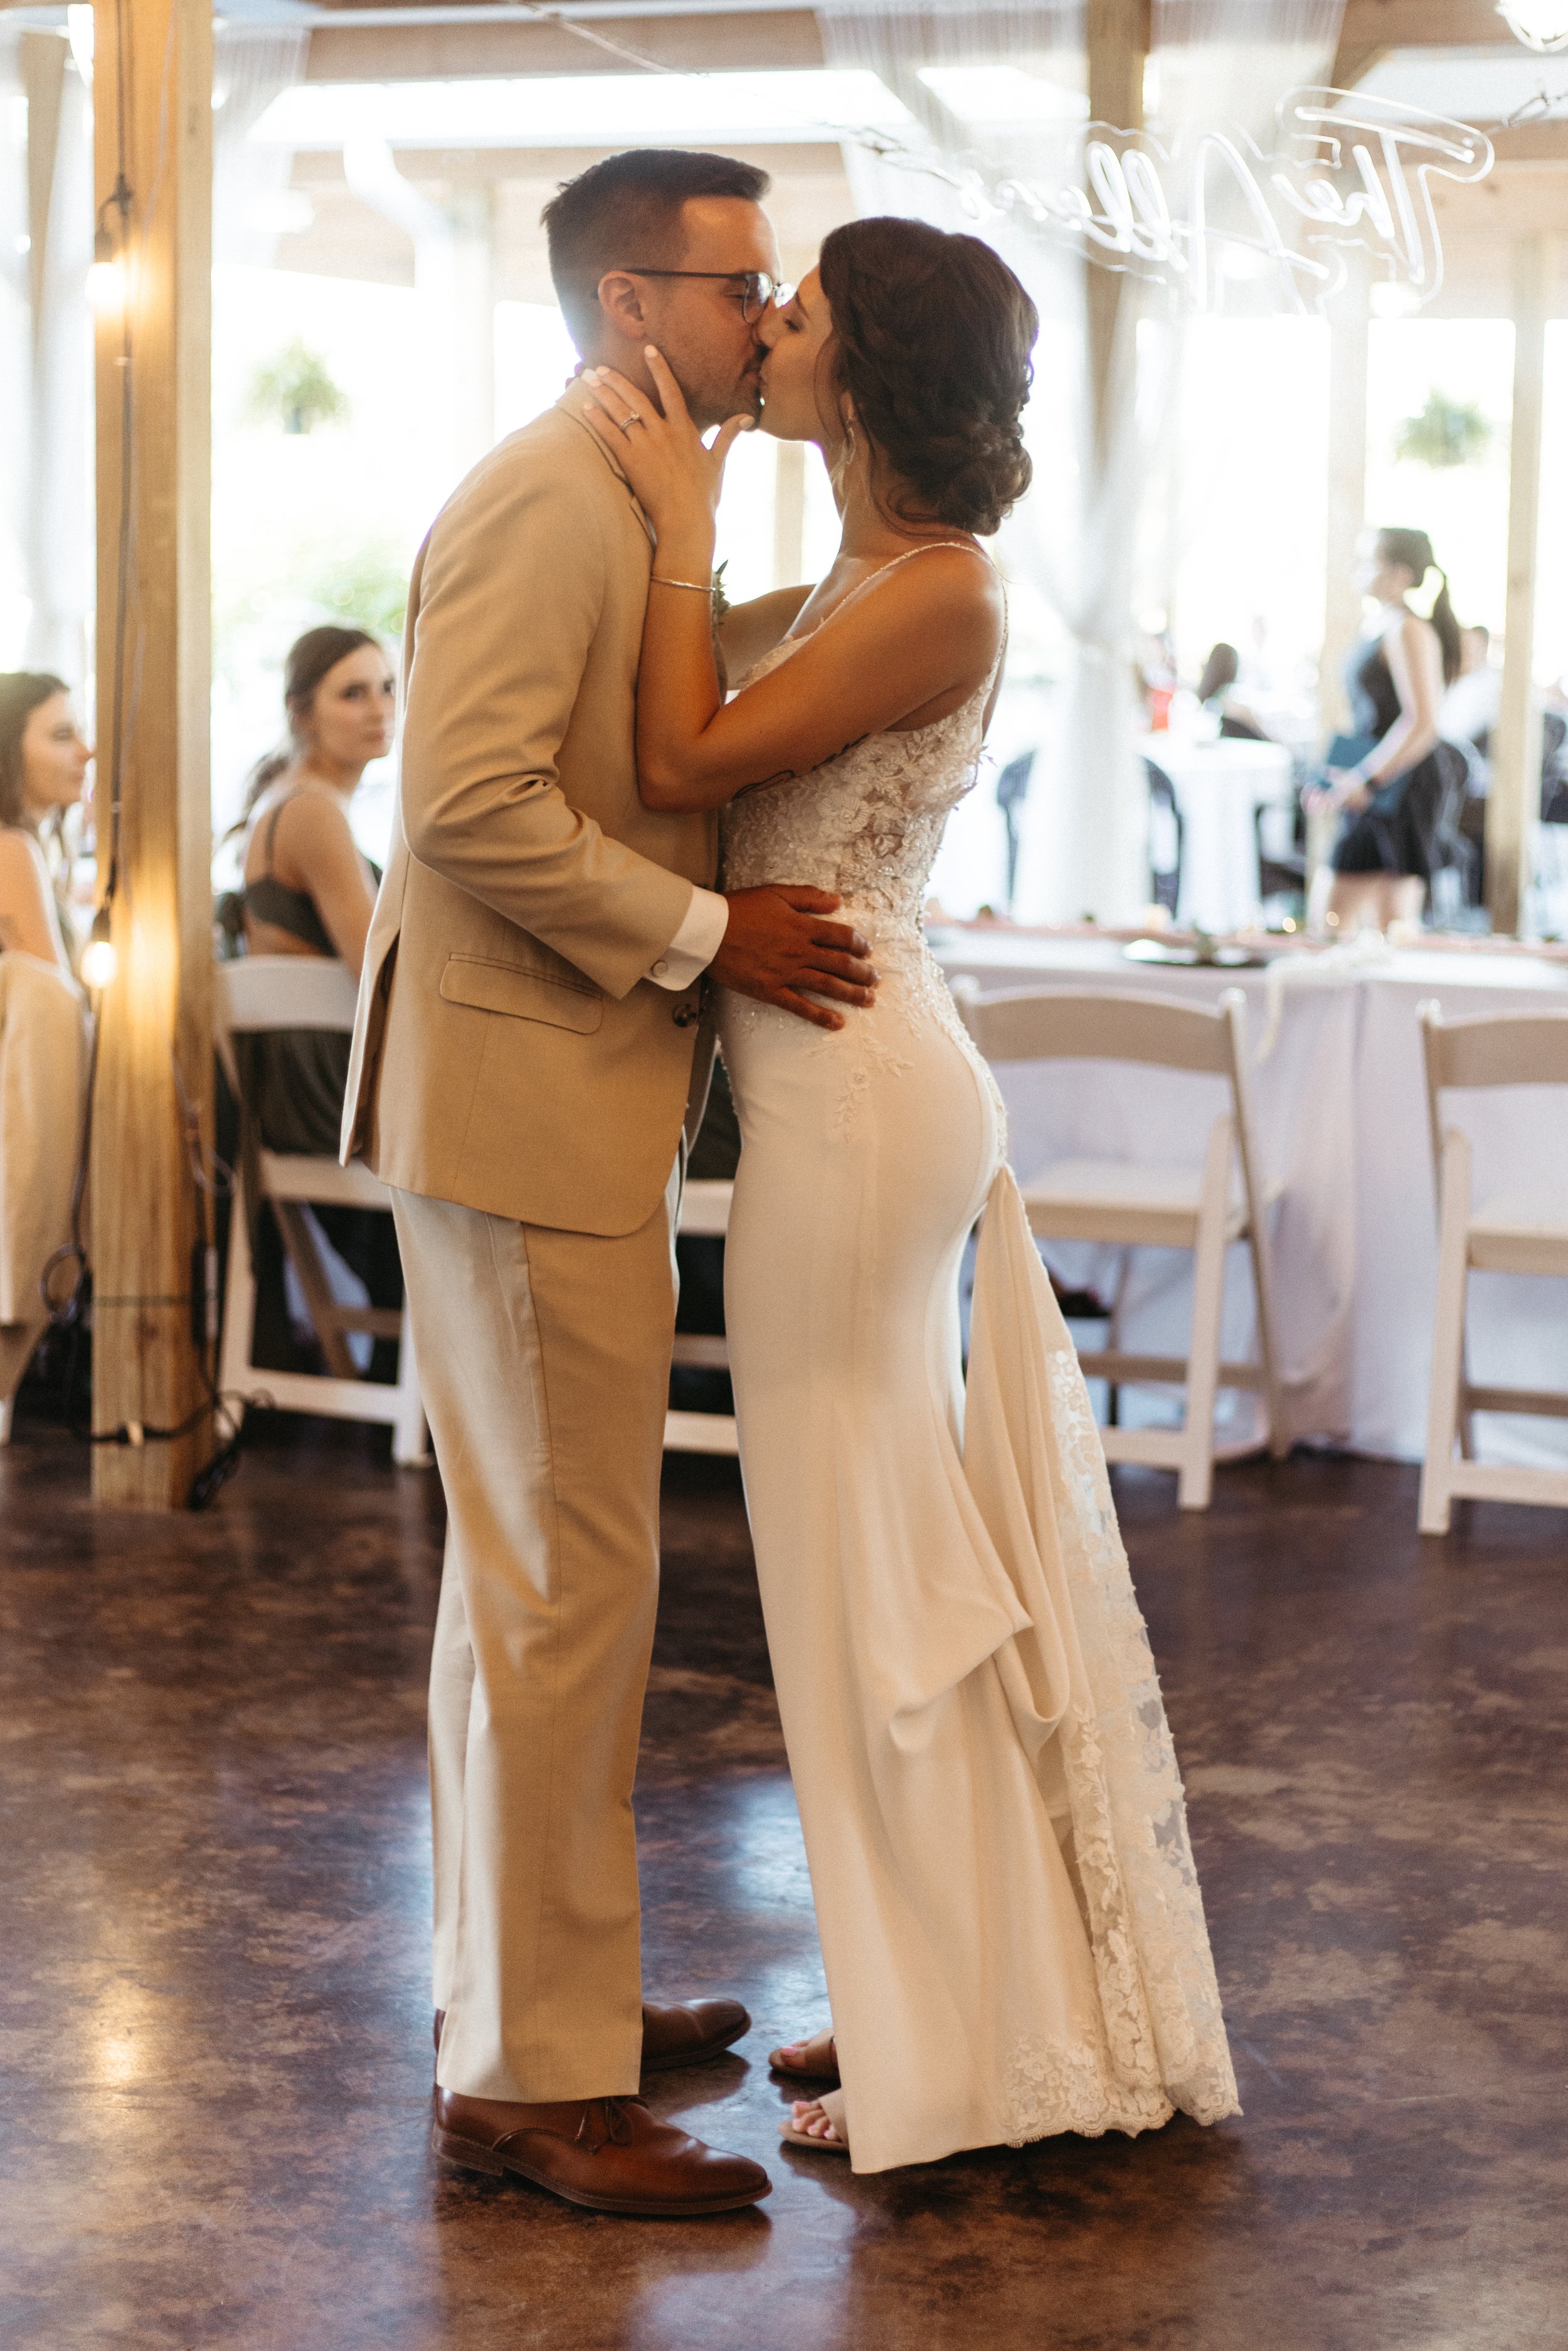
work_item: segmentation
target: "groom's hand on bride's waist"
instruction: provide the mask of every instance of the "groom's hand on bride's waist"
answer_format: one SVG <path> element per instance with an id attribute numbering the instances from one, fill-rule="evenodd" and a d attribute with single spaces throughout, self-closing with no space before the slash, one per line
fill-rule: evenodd
<path id="1" fill-rule="evenodd" d="M 727 894 L 729 914 L 724 938 L 709 967 L 711 977 L 721 986 L 785 1009 L 815 1025 L 834 1029 L 843 1027 L 844 1017 L 832 1004 L 863 1008 L 873 1002 L 878 976 L 869 958 L 869 945 L 852 926 L 829 919 L 841 904 L 838 895 L 803 885 L 771 885 Z"/>

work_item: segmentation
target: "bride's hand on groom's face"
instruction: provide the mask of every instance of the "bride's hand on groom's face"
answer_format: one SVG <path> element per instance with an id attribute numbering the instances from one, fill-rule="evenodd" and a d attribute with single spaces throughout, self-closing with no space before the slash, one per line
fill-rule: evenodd
<path id="1" fill-rule="evenodd" d="M 752 418 L 739 414 L 722 424 L 710 445 L 706 445 L 689 414 L 676 378 L 656 349 L 649 345 L 644 354 L 658 402 L 611 368 L 589 368 L 583 373 L 591 395 L 586 419 L 617 460 L 663 539 L 688 523 L 711 531 L 728 451 L 740 433 L 751 429 Z"/>
<path id="2" fill-rule="evenodd" d="M 782 1008 L 809 1022 L 832 1030 L 844 1027 L 844 1016 L 815 998 L 862 1008 L 873 1002 L 878 977 L 866 942 L 852 926 L 827 919 L 841 904 L 837 895 L 803 885 L 771 885 L 727 894 L 730 920 L 709 972 L 717 984 Z"/>

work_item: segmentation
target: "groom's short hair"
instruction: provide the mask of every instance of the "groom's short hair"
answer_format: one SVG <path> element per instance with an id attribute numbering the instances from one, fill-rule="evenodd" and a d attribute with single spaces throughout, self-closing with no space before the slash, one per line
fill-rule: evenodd
<path id="1" fill-rule="evenodd" d="M 771 183 L 765 170 L 712 152 L 643 148 L 613 154 L 565 183 L 542 213 L 556 296 L 574 340 L 584 355 L 601 332 L 597 287 L 606 273 L 618 268 L 676 266 L 683 256 L 682 209 L 692 199 L 719 196 L 759 204 Z"/>

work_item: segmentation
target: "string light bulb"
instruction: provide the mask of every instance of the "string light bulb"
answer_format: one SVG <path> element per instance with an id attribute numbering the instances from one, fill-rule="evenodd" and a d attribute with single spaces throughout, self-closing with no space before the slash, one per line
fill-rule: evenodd
<path id="1" fill-rule="evenodd" d="M 1568 47 L 1568 0 L 1497 0 L 1496 11 L 1521 44 L 1539 53 L 1550 53 Z"/>
<path id="2" fill-rule="evenodd" d="M 88 945 L 82 956 L 81 973 L 84 983 L 92 992 L 99 992 L 112 983 L 118 973 L 118 953 L 111 937 L 111 918 L 110 904 L 106 901 L 95 914 Z"/>
<path id="3" fill-rule="evenodd" d="M 116 252 L 112 235 L 107 225 L 100 222 L 94 238 L 94 258 L 87 273 L 86 288 L 93 311 L 101 318 L 115 319 L 122 313 L 125 302 L 125 272 L 123 261 Z"/>
<path id="4" fill-rule="evenodd" d="M 99 318 L 110 321 L 125 316 L 130 285 L 126 240 L 134 194 L 120 169 L 110 192 L 98 209 L 92 262 L 87 273 L 86 288 L 93 309 Z M 112 212 L 119 214 L 119 235 L 110 228 L 109 216 Z"/>

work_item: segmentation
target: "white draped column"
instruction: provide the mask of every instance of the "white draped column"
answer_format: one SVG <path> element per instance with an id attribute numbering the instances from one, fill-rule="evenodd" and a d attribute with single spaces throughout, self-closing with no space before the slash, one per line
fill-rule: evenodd
<path id="1" fill-rule="evenodd" d="M 15 50 L 17 95 L 26 107 L 26 137 L 14 145 L 23 171 L 26 211 L 14 234 L 8 215 L 4 236 L 7 258 L 15 253 L 19 311 L 2 337 L 11 392 L 22 402 L 8 470 L 20 566 L 18 585 L 28 611 L 19 656 L 26 666 L 60 674 L 78 691 L 87 685 L 93 595 L 91 432 L 92 325 L 85 283 L 92 257 L 93 201 L 90 98 L 76 61 L 58 35 L 22 34 Z"/>

